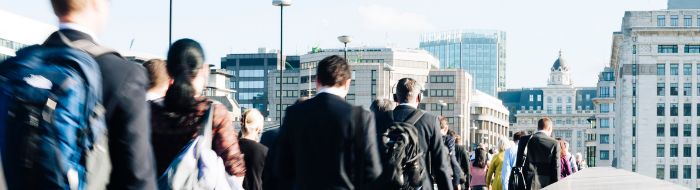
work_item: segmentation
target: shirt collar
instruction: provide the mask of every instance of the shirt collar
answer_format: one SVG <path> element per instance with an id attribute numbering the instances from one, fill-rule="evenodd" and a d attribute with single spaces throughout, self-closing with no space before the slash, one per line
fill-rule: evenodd
<path id="1" fill-rule="evenodd" d="M 344 89 L 337 87 L 328 87 L 330 88 L 325 88 L 319 91 L 318 93 L 326 93 L 338 96 L 342 98 L 346 95 L 346 91 L 345 93 Z"/>
<path id="2" fill-rule="evenodd" d="M 548 136 L 549 136 L 549 133 L 547 131 L 543 130 L 539 130 L 535 133 L 541 133 L 539 132 L 544 133 Z"/>
<path id="3" fill-rule="evenodd" d="M 59 30 L 69 29 L 71 30 L 75 30 L 87 34 L 91 37 L 94 42 L 99 44 L 99 40 L 94 32 L 86 27 L 83 26 L 75 23 L 67 22 L 60 22 L 59 25 Z"/>
<path id="4" fill-rule="evenodd" d="M 420 103 L 402 103 L 399 105 L 404 105 L 412 107 L 417 109 L 417 108 L 419 104 Z"/>

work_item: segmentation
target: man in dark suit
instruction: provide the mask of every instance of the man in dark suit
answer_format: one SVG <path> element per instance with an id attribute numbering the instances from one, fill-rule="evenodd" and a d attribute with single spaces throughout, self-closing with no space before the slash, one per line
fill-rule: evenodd
<path id="1" fill-rule="evenodd" d="M 429 190 L 433 189 L 433 178 L 437 184 L 439 190 L 451 190 L 455 188 L 450 180 L 452 180 L 446 171 L 450 170 L 448 157 L 443 144 L 442 135 L 440 129 L 440 124 L 437 116 L 426 112 L 414 125 L 418 131 L 420 147 L 423 153 L 420 164 L 428 170 L 432 169 L 433 177 L 432 179 L 429 175 L 423 176 L 422 189 Z M 418 111 L 417 107 L 420 101 L 423 89 L 418 82 L 410 78 L 404 78 L 399 80 L 396 86 L 396 93 L 394 97 L 395 101 L 400 105 L 393 110 L 393 114 L 395 121 L 405 121 L 413 112 Z M 377 132 L 384 133 L 389 125 L 393 122 L 387 112 L 377 116 Z"/>
<path id="2" fill-rule="evenodd" d="M 464 173 L 466 175 L 462 178 L 466 178 L 466 182 L 461 184 L 461 190 L 464 190 L 470 188 L 470 170 L 469 163 L 470 165 L 469 155 L 467 150 L 465 146 L 461 145 L 461 138 L 455 137 L 456 142 L 455 151 L 455 155 L 458 161 L 460 167 Z"/>
<path id="3" fill-rule="evenodd" d="M 274 159 L 276 156 L 276 144 L 279 133 L 280 128 L 276 128 L 263 132 L 259 143 L 269 148 L 267 155 L 265 158 L 265 165 L 263 171 L 263 186 L 262 186 L 264 190 L 278 190 L 290 189 L 293 187 L 290 180 L 282 181 L 277 180 L 274 173 Z M 297 104 L 310 99 L 305 97 L 301 97 L 293 104 Z"/>
<path id="4" fill-rule="evenodd" d="M 520 146 L 518 146 L 516 166 L 519 166 L 523 163 L 522 159 L 525 148 L 528 150 L 522 171 L 525 176 L 525 184 L 529 187 L 529 190 L 538 190 L 559 181 L 561 170 L 560 156 L 561 152 L 559 141 L 549 136 L 552 132 L 552 123 L 550 119 L 546 118 L 543 118 L 538 121 L 538 131 L 534 134 L 526 136 L 520 137 Z"/>
<path id="5" fill-rule="evenodd" d="M 334 55 L 321 60 L 318 64 L 316 86 L 319 92 L 315 97 L 301 103 L 288 107 L 279 133 L 275 168 L 279 180 L 294 179 L 295 189 L 329 189 L 346 190 L 362 188 L 379 176 L 381 169 L 376 141 L 376 133 L 374 117 L 368 110 L 362 110 L 362 119 L 363 133 L 361 137 L 362 142 L 361 146 L 356 143 L 353 113 L 353 107 L 344 100 L 350 87 L 351 81 L 351 71 L 350 66 L 345 59 Z M 364 171 L 363 179 L 365 184 L 356 186 L 356 182 L 359 181 L 355 175 L 357 171 Z M 355 154 L 358 147 L 362 149 L 362 156 Z M 360 168 L 360 161 L 364 162 L 364 168 Z"/>
<path id="6" fill-rule="evenodd" d="M 156 178 L 154 154 L 151 146 L 150 115 L 150 108 L 146 101 L 146 94 L 149 84 L 146 69 L 136 63 L 125 60 L 116 54 L 108 53 L 95 58 L 100 68 L 102 74 L 103 104 L 106 111 L 106 120 L 109 137 L 109 146 L 112 168 L 108 189 L 156 189 Z M 105 26 L 109 10 L 109 2 L 105 0 L 51 0 L 54 11 L 60 20 L 59 29 L 70 41 L 85 39 L 99 44 L 96 34 Z M 58 34 L 54 32 L 43 45 L 52 46 L 65 46 Z"/>

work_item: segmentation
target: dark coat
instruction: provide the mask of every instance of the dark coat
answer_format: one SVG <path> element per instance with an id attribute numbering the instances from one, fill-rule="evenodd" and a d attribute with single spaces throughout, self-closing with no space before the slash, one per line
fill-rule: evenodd
<path id="1" fill-rule="evenodd" d="M 525 176 L 525 182 L 530 188 L 530 190 L 538 190 L 556 182 L 559 181 L 561 170 L 561 162 L 560 160 L 561 150 L 559 142 L 555 139 L 550 137 L 545 133 L 534 133 L 536 134 L 521 137 L 519 143 L 517 155 L 516 166 L 522 165 L 522 158 L 526 143 L 527 144 L 528 152 L 523 169 L 523 173 Z M 532 136 L 531 142 L 528 144 L 530 140 L 530 136 Z"/>
<path id="2" fill-rule="evenodd" d="M 414 126 L 417 128 L 420 142 L 420 147 L 423 152 L 424 159 L 421 159 L 421 165 L 426 167 L 426 169 L 432 168 L 432 173 L 439 190 L 452 190 L 453 188 L 451 178 L 445 171 L 450 170 L 449 163 L 448 154 L 445 150 L 440 129 L 439 121 L 437 116 L 427 113 L 418 120 Z M 401 105 L 395 108 L 393 112 L 395 119 L 403 121 L 415 111 L 417 110 L 411 106 Z M 392 121 L 386 112 L 377 117 L 377 130 L 383 133 Z M 423 176 L 423 190 L 433 190 L 433 185 L 432 178 L 429 176 Z"/>
<path id="3" fill-rule="evenodd" d="M 112 166 L 112 172 L 108 189 L 117 189 L 121 190 L 128 189 L 156 189 L 156 176 L 154 155 L 151 143 L 150 108 L 146 100 L 146 92 L 149 85 L 146 69 L 137 63 L 126 60 L 114 54 L 105 54 L 95 58 L 101 70 L 103 83 L 103 104 L 106 110 L 106 120 L 109 137 L 109 148 Z M 81 39 L 94 40 L 87 34 L 73 30 L 61 30 L 67 38 L 74 41 Z M 48 46 L 65 46 L 57 33 L 53 33 L 44 44 Z"/>
<path id="4" fill-rule="evenodd" d="M 470 162 L 470 158 L 465 146 L 461 145 L 457 145 L 455 148 L 455 155 L 458 161 L 460 167 L 463 171 L 465 175 L 467 180 L 466 183 L 461 183 L 462 189 L 465 189 L 470 187 L 471 178 L 470 174 L 470 168 L 469 166 Z"/>
<path id="5" fill-rule="evenodd" d="M 262 186 L 263 190 L 285 190 L 293 188 L 293 181 L 289 179 L 281 181 L 277 178 L 274 172 L 274 161 L 276 157 L 277 141 L 279 134 L 280 128 L 276 128 L 271 130 L 265 131 L 262 135 L 260 142 L 264 146 L 268 147 L 268 152 L 265 158 L 265 163 L 262 176 L 263 184 Z"/>
<path id="6" fill-rule="evenodd" d="M 283 123 L 280 129 L 277 146 L 277 152 L 275 164 L 277 175 L 280 180 L 289 179 L 294 179 L 295 189 L 355 189 L 352 179 L 354 174 L 350 172 L 356 169 L 358 160 L 355 156 L 355 140 L 352 113 L 353 107 L 340 97 L 326 93 L 320 93 L 313 98 L 287 108 Z M 370 111 L 364 110 L 362 116 L 364 127 L 363 147 L 364 151 L 364 170 L 365 177 L 364 181 L 367 185 L 381 174 L 381 167 L 379 159 L 374 118 Z"/>

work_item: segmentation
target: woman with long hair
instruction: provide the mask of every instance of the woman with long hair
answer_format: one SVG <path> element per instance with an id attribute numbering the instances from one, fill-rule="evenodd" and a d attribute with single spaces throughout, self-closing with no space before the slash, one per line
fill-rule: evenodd
<path id="1" fill-rule="evenodd" d="M 565 146 L 565 144 L 562 138 L 558 137 L 556 138 L 555 139 L 559 141 L 561 152 L 560 158 L 561 166 L 561 174 L 560 179 L 562 179 L 572 174 L 571 166 L 568 159 L 567 158 Z"/>
<path id="2" fill-rule="evenodd" d="M 198 135 L 199 128 L 203 127 L 206 113 L 213 105 L 212 138 L 212 148 L 223 161 L 228 175 L 236 176 L 235 180 L 243 180 L 246 171 L 244 157 L 239 148 L 236 132 L 228 115 L 228 108 L 221 104 L 213 104 L 213 101 L 202 94 L 209 72 L 209 65 L 204 63 L 204 55 L 202 47 L 196 41 L 189 39 L 181 39 L 172 44 L 168 52 L 166 68 L 173 81 L 164 98 L 151 103 L 152 137 L 152 143 L 156 159 L 158 175 L 162 175 L 171 163 L 185 146 Z"/>
<path id="3" fill-rule="evenodd" d="M 475 157 L 474 161 L 470 164 L 471 178 L 471 184 L 472 190 L 488 190 L 486 179 L 487 172 L 489 167 L 489 163 L 487 159 L 486 152 L 483 148 L 477 148 L 474 153 Z"/>
<path id="4" fill-rule="evenodd" d="M 511 141 L 503 139 L 499 139 L 497 149 L 499 153 L 493 156 L 492 160 L 487 173 L 487 185 L 490 189 L 499 190 L 503 189 L 503 185 L 501 179 L 501 171 L 502 169 L 505 150 L 512 146 Z M 496 177 L 492 177 L 493 174 Z"/>
<path id="5" fill-rule="evenodd" d="M 241 129 L 239 141 L 240 149 L 244 156 L 246 168 L 246 174 L 242 185 L 245 190 L 262 190 L 262 176 L 265 158 L 267 154 L 268 148 L 257 142 L 259 139 L 259 134 L 262 132 L 264 119 L 260 112 L 256 109 L 247 109 L 241 119 Z"/>

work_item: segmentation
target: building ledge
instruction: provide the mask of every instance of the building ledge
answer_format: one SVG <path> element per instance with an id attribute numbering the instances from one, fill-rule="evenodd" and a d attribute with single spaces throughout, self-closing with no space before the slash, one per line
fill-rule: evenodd
<path id="1" fill-rule="evenodd" d="M 591 168 L 587 168 L 571 175 L 556 183 L 550 185 L 542 190 L 585 190 L 604 189 L 627 190 L 655 190 L 659 189 L 670 190 L 687 190 L 689 188 L 666 181 L 661 180 L 625 170 L 612 168 L 613 167 L 595 167 Z"/>

